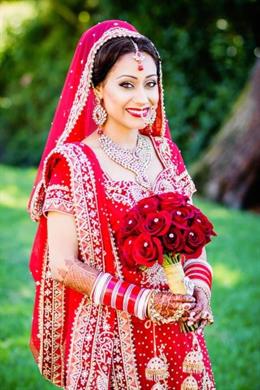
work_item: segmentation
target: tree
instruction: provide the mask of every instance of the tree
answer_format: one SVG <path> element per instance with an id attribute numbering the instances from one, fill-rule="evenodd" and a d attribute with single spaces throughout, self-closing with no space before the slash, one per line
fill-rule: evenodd
<path id="1" fill-rule="evenodd" d="M 260 168 L 260 60 L 258 60 L 254 67 L 250 78 L 234 107 L 229 119 L 217 135 L 212 141 L 211 145 L 201 160 L 194 165 L 192 170 L 192 174 L 199 187 L 204 195 L 211 199 L 225 203 L 226 205 L 238 208 L 259 208 Z"/>

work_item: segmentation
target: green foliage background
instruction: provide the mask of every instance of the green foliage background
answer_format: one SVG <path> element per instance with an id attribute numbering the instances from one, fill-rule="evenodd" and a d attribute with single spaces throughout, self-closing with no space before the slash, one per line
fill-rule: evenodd
<path id="1" fill-rule="evenodd" d="M 198 157 L 227 116 L 232 104 L 246 81 L 249 71 L 255 60 L 254 52 L 257 42 L 256 29 L 259 12 L 258 2 L 251 0 L 238 0 L 213 2 L 206 0 L 198 2 L 176 0 L 172 2 L 167 1 L 147 0 L 126 2 L 105 0 L 32 0 L 22 3 L 30 3 L 34 9 L 34 16 L 18 28 L 10 29 L 1 48 L 0 55 L 1 70 L 0 75 L 0 129 L 0 160 L 7 163 L 22 165 L 29 165 L 38 163 L 68 67 L 76 44 L 82 32 L 96 22 L 109 18 L 120 18 L 134 24 L 142 33 L 150 37 L 159 49 L 163 62 L 166 108 L 174 138 L 183 151 L 186 161 L 192 161 Z"/>

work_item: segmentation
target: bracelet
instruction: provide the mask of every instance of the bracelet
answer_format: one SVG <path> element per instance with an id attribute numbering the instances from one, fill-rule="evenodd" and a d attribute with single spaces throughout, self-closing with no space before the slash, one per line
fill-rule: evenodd
<path id="1" fill-rule="evenodd" d="M 184 269 L 185 275 L 190 277 L 191 279 L 196 280 L 200 280 L 208 285 L 210 289 L 212 282 L 212 270 L 210 265 L 204 261 L 199 261 L 198 259 L 196 260 L 187 260 L 184 265 Z"/>
<path id="2" fill-rule="evenodd" d="M 137 317 L 142 320 L 147 317 L 147 307 L 150 295 L 152 290 L 143 288 L 139 286 L 132 284 L 116 278 L 108 273 L 101 272 L 96 279 L 92 290 L 90 296 L 93 302 L 98 305 L 103 304 L 111 307 L 117 310 L 122 310 L 128 312 L 128 313 Z"/>
<path id="3" fill-rule="evenodd" d="M 167 324 L 173 322 L 177 322 L 182 316 L 185 310 L 183 306 L 181 305 L 178 307 L 173 316 L 168 317 L 166 318 L 161 315 L 156 309 L 154 304 L 154 300 L 155 296 L 158 291 L 154 289 L 150 295 L 150 298 L 148 304 L 148 315 L 152 322 L 154 322 L 158 324 Z"/>
<path id="4" fill-rule="evenodd" d="M 104 294 L 105 288 L 108 284 L 112 277 L 110 274 L 101 272 L 98 277 L 98 280 L 96 284 L 95 282 L 95 288 L 96 289 L 92 290 L 91 295 L 94 303 L 99 304 L 102 300 Z"/>

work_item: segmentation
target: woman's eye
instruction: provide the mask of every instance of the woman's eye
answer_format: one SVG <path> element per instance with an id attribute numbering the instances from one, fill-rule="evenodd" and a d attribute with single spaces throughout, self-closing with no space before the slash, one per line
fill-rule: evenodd
<path id="1" fill-rule="evenodd" d="M 119 85 L 123 87 L 123 88 L 127 88 L 128 89 L 133 87 L 134 86 L 130 83 L 128 82 L 124 82 Z"/>
<path id="2" fill-rule="evenodd" d="M 155 81 L 151 81 L 146 84 L 146 85 L 151 88 L 152 88 L 158 83 Z"/>

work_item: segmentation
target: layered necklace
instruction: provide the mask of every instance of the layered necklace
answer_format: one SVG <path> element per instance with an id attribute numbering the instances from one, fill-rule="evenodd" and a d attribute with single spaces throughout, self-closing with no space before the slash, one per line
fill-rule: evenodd
<path id="1" fill-rule="evenodd" d="M 123 167 L 131 171 L 136 175 L 135 179 L 137 183 L 148 189 L 152 188 L 151 187 L 151 183 L 146 173 L 145 172 L 151 161 L 152 151 L 151 145 L 148 137 L 143 136 L 139 134 L 137 136 L 137 143 L 135 148 L 133 149 L 124 148 L 116 143 L 109 137 L 103 133 L 100 135 L 99 140 L 100 145 L 105 154 L 112 160 Z"/>

